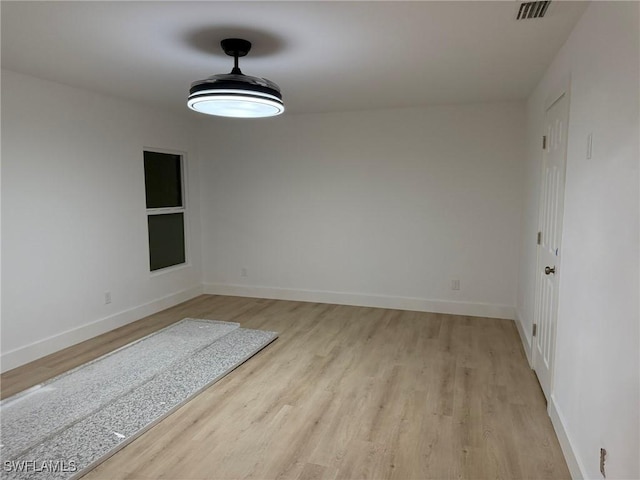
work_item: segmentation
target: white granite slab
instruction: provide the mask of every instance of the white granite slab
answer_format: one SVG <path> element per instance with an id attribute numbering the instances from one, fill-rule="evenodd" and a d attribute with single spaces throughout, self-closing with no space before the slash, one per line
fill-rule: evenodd
<path id="1" fill-rule="evenodd" d="M 41 478 L 74 478 L 104 460 L 204 389 L 249 358 L 277 337 L 277 333 L 239 328 L 238 324 L 205 320 L 186 319 L 171 326 L 51 380 L 34 389 L 7 399 L 0 404 L 0 453 L 2 457 L 1 478 L 14 479 Z"/>

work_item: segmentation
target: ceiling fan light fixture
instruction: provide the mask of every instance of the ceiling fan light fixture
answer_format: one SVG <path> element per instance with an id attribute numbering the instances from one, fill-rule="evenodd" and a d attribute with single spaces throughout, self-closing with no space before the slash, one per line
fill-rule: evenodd
<path id="1" fill-rule="evenodd" d="M 275 116 L 284 112 L 285 108 L 279 87 L 273 82 L 264 78 L 243 75 L 238 66 L 238 57 L 247 55 L 251 47 L 251 43 L 242 39 L 225 39 L 220 43 L 226 54 L 234 57 L 234 67 L 231 73 L 214 75 L 204 80 L 197 81 L 192 83 L 187 104 L 189 108 L 197 112 L 210 115 L 239 118 L 259 118 Z"/>

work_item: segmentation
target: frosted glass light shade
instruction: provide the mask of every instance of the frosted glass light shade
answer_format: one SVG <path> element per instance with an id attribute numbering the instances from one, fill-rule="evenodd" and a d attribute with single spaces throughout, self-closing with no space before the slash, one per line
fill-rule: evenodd
<path id="1" fill-rule="evenodd" d="M 190 96 L 187 104 L 190 109 L 204 114 L 228 117 L 245 118 L 258 118 L 274 116 L 278 115 L 284 112 L 284 106 L 281 100 L 274 96 L 269 95 L 259 96 L 239 90 L 233 91 L 212 91 L 202 92 L 197 95 Z"/>
<path id="2" fill-rule="evenodd" d="M 279 88 L 276 84 L 266 79 L 238 74 L 218 74 L 201 81 L 193 82 L 187 104 L 189 108 L 200 113 L 219 116 L 241 118 L 258 118 L 275 116 L 284 112 L 285 108 Z"/>

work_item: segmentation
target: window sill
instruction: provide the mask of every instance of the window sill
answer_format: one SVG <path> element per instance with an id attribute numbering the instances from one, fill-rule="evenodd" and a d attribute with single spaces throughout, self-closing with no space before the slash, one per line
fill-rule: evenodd
<path id="1" fill-rule="evenodd" d="M 185 263 L 171 266 L 161 269 L 150 272 L 150 277 L 155 277 L 170 273 L 184 269 L 189 268 L 192 266 L 190 262 Z"/>

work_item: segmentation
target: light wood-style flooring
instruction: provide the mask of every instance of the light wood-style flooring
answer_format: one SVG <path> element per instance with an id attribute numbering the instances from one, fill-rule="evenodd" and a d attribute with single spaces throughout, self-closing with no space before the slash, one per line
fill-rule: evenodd
<path id="1" fill-rule="evenodd" d="M 234 479 L 238 478 L 345 479 L 383 478 L 396 479 L 567 479 L 571 478 L 545 408 L 545 400 L 524 355 L 513 321 L 338 305 L 204 295 L 190 301 L 42 359 L 2 375 L 2 396 L 8 396 L 186 317 L 240 322 L 243 327 L 279 331 L 279 339 L 86 475 L 83 479 Z"/>

